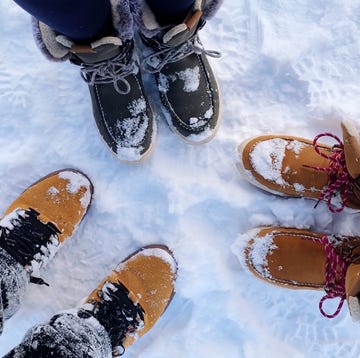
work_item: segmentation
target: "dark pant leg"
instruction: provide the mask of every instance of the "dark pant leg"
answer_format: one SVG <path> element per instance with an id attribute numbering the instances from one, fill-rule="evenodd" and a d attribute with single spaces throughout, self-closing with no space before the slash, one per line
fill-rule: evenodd
<path id="1" fill-rule="evenodd" d="M 77 42 L 86 42 L 111 34 L 111 11 L 110 0 L 13 0 L 20 6 L 33 16 L 57 32 L 64 35 Z"/>
<path id="2" fill-rule="evenodd" d="M 79 358 L 98 357 L 107 358 L 112 356 L 112 349 L 110 339 L 103 326 L 92 316 L 83 317 L 79 317 L 76 310 L 71 311 L 73 312 L 63 313 L 55 316 L 46 324 L 36 326 L 29 330 L 21 343 L 2 358 L 46 358 L 50 357 Z"/>
<path id="3" fill-rule="evenodd" d="M 165 0 L 146 0 L 147 4 L 148 4 L 155 15 L 157 21 L 161 24 L 175 24 L 179 23 L 183 21 L 187 13 L 193 4 L 195 0 L 171 0 L 173 1 Z"/>

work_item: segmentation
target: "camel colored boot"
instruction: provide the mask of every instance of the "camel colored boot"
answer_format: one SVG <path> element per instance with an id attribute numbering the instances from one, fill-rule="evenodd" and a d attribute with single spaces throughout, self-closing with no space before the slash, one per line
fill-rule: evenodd
<path id="1" fill-rule="evenodd" d="M 3 320 L 12 316 L 18 309 L 24 297 L 29 282 L 39 284 L 47 284 L 40 278 L 36 277 L 39 273 L 39 269 L 54 256 L 61 243 L 69 237 L 80 223 L 90 205 L 93 187 L 89 179 L 81 172 L 71 169 L 65 169 L 50 174 L 30 186 L 21 194 L 14 201 L 6 210 L 0 221 L 0 332 L 1 333 Z"/>
<path id="2" fill-rule="evenodd" d="M 341 123 L 344 143 L 336 136 L 329 133 L 320 134 L 312 141 L 298 137 L 283 135 L 263 135 L 248 140 L 239 146 L 238 150 L 240 159 L 239 168 L 245 179 L 256 186 L 271 193 L 285 196 L 310 198 L 319 201 L 323 200 L 327 202 L 329 210 L 336 213 L 347 207 L 360 210 L 360 140 L 358 132 L 350 121 L 345 121 Z M 337 142 L 333 146 L 318 143 L 319 139 L 325 137 L 332 137 Z"/>
<path id="3" fill-rule="evenodd" d="M 347 300 L 351 317 L 356 321 L 360 320 L 360 237 L 352 237 L 329 235 L 291 228 L 271 227 L 265 227 L 251 230 L 248 234 L 250 238 L 245 249 L 245 259 L 249 270 L 259 278 L 273 284 L 288 288 L 299 289 L 323 289 L 326 293 L 319 303 L 320 312 L 326 317 L 333 318 L 339 313 L 345 300 Z M 328 299 L 339 298 L 340 302 L 335 312 L 331 314 L 324 312 L 323 303 Z"/>
<path id="4" fill-rule="evenodd" d="M 94 316 L 106 330 L 110 339 L 114 356 L 123 354 L 124 350 L 153 327 L 167 307 L 171 300 L 174 293 L 174 284 L 176 276 L 177 265 L 171 253 L 167 247 L 154 245 L 145 247 L 136 252 L 124 261 L 102 281 L 99 285 L 88 297 L 77 316 L 85 318 L 90 315 Z"/>

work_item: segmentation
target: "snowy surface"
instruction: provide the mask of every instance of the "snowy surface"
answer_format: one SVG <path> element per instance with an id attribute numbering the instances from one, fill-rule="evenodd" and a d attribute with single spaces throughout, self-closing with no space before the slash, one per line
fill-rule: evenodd
<path id="1" fill-rule="evenodd" d="M 333 1 L 227 0 L 217 15 L 202 31 L 202 40 L 206 48 L 222 51 L 222 59 L 211 61 L 218 78 L 222 95 L 222 124 L 214 140 L 202 146 L 191 146 L 181 141 L 166 125 L 159 99 L 154 93 L 151 98 L 158 123 L 158 138 L 153 155 L 144 164 L 131 166 L 120 163 L 105 147 L 94 125 L 88 91 L 80 77 L 78 68 L 67 63 L 57 64 L 45 60 L 36 48 L 31 35 L 29 17 L 10 0 L 1 0 L 0 5 L 0 159 L 1 170 L 0 191 L 0 212 L 4 211 L 13 199 L 30 184 L 52 171 L 67 167 L 79 168 L 93 180 L 95 191 L 91 209 L 75 235 L 62 246 L 53 261 L 45 267 L 42 277 L 51 287 L 32 285 L 21 309 L 7 322 L 0 340 L 0 354 L 4 354 L 19 342 L 29 327 L 47 319 L 56 312 L 76 306 L 118 262 L 143 245 L 158 243 L 168 245 L 174 252 L 179 264 L 176 294 L 166 313 L 152 330 L 127 350 L 126 357 L 166 358 L 241 357 L 360 357 L 360 324 L 353 323 L 345 306 L 339 316 L 332 320 L 321 317 L 317 306 L 322 292 L 285 290 L 262 282 L 247 272 L 237 258 L 246 239 L 245 231 L 261 225 L 284 225 L 342 234 L 360 234 L 359 213 L 330 214 L 322 203 L 314 210 L 314 201 L 276 197 L 265 193 L 245 182 L 238 173 L 236 147 L 243 140 L 258 134 L 283 133 L 312 138 L 318 133 L 328 131 L 340 135 L 339 120 L 352 118 L 360 129 L 360 4 L 354 0 Z M 155 85 L 148 76 L 145 84 L 153 94 Z"/>

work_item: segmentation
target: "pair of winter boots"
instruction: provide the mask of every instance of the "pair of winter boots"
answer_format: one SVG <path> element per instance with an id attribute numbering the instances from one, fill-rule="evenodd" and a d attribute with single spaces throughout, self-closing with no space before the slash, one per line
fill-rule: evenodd
<path id="1" fill-rule="evenodd" d="M 56 34 L 44 24 L 37 23 L 41 47 L 52 59 L 61 59 L 68 58 L 71 62 L 80 66 L 82 78 L 88 83 L 90 92 L 95 120 L 99 131 L 107 146 L 121 161 L 136 163 L 147 157 L 152 151 L 156 135 L 156 122 L 143 83 L 141 71 L 154 75 L 169 125 L 185 141 L 195 144 L 203 143 L 212 139 L 218 127 L 219 117 L 219 100 L 218 87 L 212 70 L 205 55 L 218 57 L 220 53 L 205 50 L 200 41 L 198 33 L 205 23 L 204 11 L 205 1 L 196 0 L 182 23 L 164 26 L 158 24 L 154 15 L 144 1 L 137 17 L 139 24 L 139 41 L 135 42 L 139 49 L 135 49 L 134 35 L 129 35 L 130 29 L 120 30 L 116 33 L 124 19 L 116 20 L 119 15 L 114 9 L 114 33 L 86 45 L 73 43 L 70 39 Z M 126 4 L 122 4 L 121 16 L 132 18 L 132 13 L 125 13 Z M 137 52 L 147 53 L 140 61 Z"/>
<path id="2" fill-rule="evenodd" d="M 27 188 L 8 208 L 0 221 L 0 267 L 2 272 L 0 298 L 0 334 L 2 330 L 3 320 L 13 315 L 19 306 L 29 283 L 46 284 L 39 276 L 39 271 L 46 262 L 53 257 L 60 245 L 70 237 L 88 210 L 92 197 L 93 187 L 88 177 L 76 170 L 65 169 L 50 174 Z M 140 249 L 122 262 L 109 274 L 87 298 L 78 311 L 78 317 L 94 317 L 105 329 L 110 339 L 114 355 L 119 355 L 127 347 L 151 328 L 163 313 L 173 296 L 177 266 L 171 251 L 164 245 L 151 245 Z"/>
<path id="3" fill-rule="evenodd" d="M 240 160 L 239 168 L 245 179 L 254 185 L 268 192 L 288 197 L 300 197 L 309 198 L 325 202 L 329 210 L 334 213 L 344 210 L 360 209 L 360 135 L 350 120 L 341 123 L 343 138 L 343 143 L 339 137 L 328 133 L 320 134 L 312 141 L 302 138 L 284 135 L 263 135 L 248 140 L 238 147 Z M 320 301 L 319 306 L 320 312 L 325 316 L 331 318 L 338 314 L 345 300 L 347 300 L 351 316 L 355 320 L 360 320 L 360 237 L 333 235 L 292 228 L 276 227 L 261 227 L 248 232 L 249 239 L 244 250 L 246 264 L 252 273 L 270 283 L 289 288 L 324 289 L 326 294 Z M 334 298 L 339 300 L 338 308 L 332 313 L 328 313 L 323 306 L 325 300 Z M 321 144 L 323 137 L 331 137 L 335 145 Z"/>

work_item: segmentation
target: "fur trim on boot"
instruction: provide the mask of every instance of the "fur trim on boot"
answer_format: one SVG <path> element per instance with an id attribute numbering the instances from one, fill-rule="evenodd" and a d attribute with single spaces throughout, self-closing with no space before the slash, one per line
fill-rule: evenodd
<path id="1" fill-rule="evenodd" d="M 147 4 L 145 0 L 132 0 L 132 10 L 135 22 L 136 22 L 141 33 L 142 33 L 147 37 L 152 37 L 157 34 L 161 26 L 157 22 L 153 13 L 150 8 Z M 194 3 L 193 9 L 202 11 L 202 19 L 206 21 L 215 15 L 218 10 L 223 2 L 223 0 L 195 0 Z"/>
<path id="2" fill-rule="evenodd" d="M 56 39 L 58 35 L 55 31 L 48 26 L 34 18 L 33 17 L 32 22 L 33 35 L 37 45 L 46 58 L 53 61 L 66 61 L 70 55 L 69 48 L 58 43 Z M 115 34 L 108 34 L 118 36 L 123 42 L 132 39 L 134 36 L 134 23 L 133 16 L 131 12 L 132 2 L 134 0 L 110 0 L 112 11 L 113 23 Z"/>

